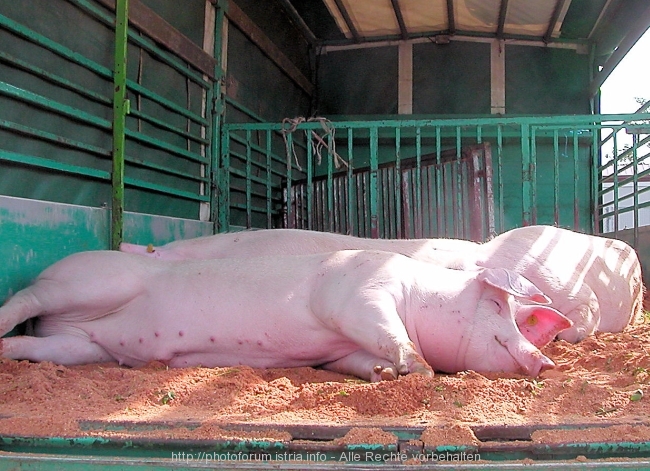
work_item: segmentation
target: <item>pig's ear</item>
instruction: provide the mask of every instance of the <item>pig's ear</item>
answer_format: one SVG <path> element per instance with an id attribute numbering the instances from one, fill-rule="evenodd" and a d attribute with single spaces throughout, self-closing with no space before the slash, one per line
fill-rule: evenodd
<path id="1" fill-rule="evenodd" d="M 517 307 L 516 318 L 516 322 L 522 335 L 529 341 L 538 348 L 542 348 L 554 339 L 558 333 L 572 326 L 573 322 L 558 311 L 550 307 L 537 305 L 521 305 Z"/>
<path id="2" fill-rule="evenodd" d="M 515 272 L 504 268 L 483 268 L 478 275 L 477 279 L 509 293 L 516 297 L 520 298 L 540 304 L 550 304 L 551 300 L 531 282 L 527 279 Z"/>

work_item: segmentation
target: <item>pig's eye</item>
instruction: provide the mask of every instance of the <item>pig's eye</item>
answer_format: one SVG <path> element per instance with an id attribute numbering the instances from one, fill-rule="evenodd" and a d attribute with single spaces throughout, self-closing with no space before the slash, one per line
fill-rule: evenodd
<path id="1" fill-rule="evenodd" d="M 500 314 L 503 309 L 503 306 L 501 301 L 496 299 L 492 299 L 492 301 L 496 306 Z"/>

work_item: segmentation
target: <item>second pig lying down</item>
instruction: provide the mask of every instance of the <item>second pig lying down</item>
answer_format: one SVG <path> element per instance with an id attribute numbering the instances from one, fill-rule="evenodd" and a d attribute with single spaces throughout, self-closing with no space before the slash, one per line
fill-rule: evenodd
<path id="1" fill-rule="evenodd" d="M 508 231 L 483 244 L 453 239 L 432 239 L 390 240 L 361 238 L 339 234 L 293 229 L 258 230 L 221 234 L 193 239 L 175 241 L 161 247 L 141 246 L 125 243 L 121 247 L 122 251 L 168 260 L 222 258 L 243 258 L 274 254 L 296 255 L 348 249 L 381 250 L 399 253 L 438 265 L 456 269 L 507 268 L 516 271 L 536 284 L 552 301 L 551 305 L 573 321 L 573 326 L 561 332 L 559 338 L 574 343 L 598 331 L 620 332 L 636 317 L 641 315 L 643 292 L 640 262 L 634 250 L 624 241 L 589 235 L 551 226 L 540 225 L 523 227 Z M 518 313 L 517 318 L 519 325 L 529 320 L 524 313 L 521 319 Z"/>
<path id="2" fill-rule="evenodd" d="M 446 269 L 397 254 L 375 251 L 344 251 L 312 255 L 193 261 L 162 261 L 120 252 L 98 251 L 73 254 L 43 271 L 32 285 L 12 296 L 0 310 L 0 336 L 28 318 L 37 317 L 36 337 L 20 336 L 0 339 L 0 357 L 54 362 L 67 365 L 111 361 L 135 367 L 156 359 L 172 367 L 197 366 L 218 367 L 244 364 L 258 368 L 317 366 L 374 381 L 411 373 L 433 374 L 432 369 L 452 373 L 464 370 L 515 372 L 535 376 L 554 364 L 517 329 L 513 312 L 513 297 L 536 301 L 547 299 L 533 284 L 515 273 L 504 269 L 485 269 L 470 272 Z M 536 343 L 545 344 L 562 328 L 572 324 L 558 312 L 544 305 L 527 305 L 537 320 L 528 333 Z"/>

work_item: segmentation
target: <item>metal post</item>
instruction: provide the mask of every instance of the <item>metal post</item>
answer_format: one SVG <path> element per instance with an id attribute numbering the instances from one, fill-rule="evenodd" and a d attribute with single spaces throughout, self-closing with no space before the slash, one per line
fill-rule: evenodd
<path id="1" fill-rule="evenodd" d="M 370 173 L 369 177 L 370 197 L 370 228 L 371 238 L 375 239 L 379 237 L 378 216 L 378 132 L 378 128 L 374 126 L 370 128 Z"/>
<path id="2" fill-rule="evenodd" d="M 214 5 L 209 4 L 206 8 L 215 8 L 213 51 L 215 62 L 214 73 L 215 77 L 210 95 L 212 102 L 210 130 L 210 155 L 211 159 L 209 175 L 210 181 L 210 193 L 211 219 L 214 224 L 213 232 L 217 233 L 228 230 L 229 224 L 229 197 L 229 187 L 222 185 L 229 184 L 228 174 L 229 170 L 229 158 L 223 152 L 229 152 L 227 142 L 222 141 L 222 124 L 224 120 L 225 108 L 225 98 L 224 69 L 226 52 L 224 48 L 227 44 L 227 24 L 225 20 L 225 6 L 221 1 Z"/>
<path id="3" fill-rule="evenodd" d="M 531 173 L 530 144 L 530 125 L 522 123 L 520 127 L 521 131 L 522 174 L 522 225 L 527 226 L 531 225 L 532 202 Z"/>
<path id="4" fill-rule="evenodd" d="M 111 220 L 111 249 L 118 250 L 123 237 L 124 187 L 125 134 L 126 122 L 126 116 L 129 111 L 129 102 L 127 98 L 126 85 L 128 17 L 128 0 L 116 0 L 115 40 L 115 53 L 113 83 L 114 87 L 113 104 L 113 150 L 112 173 L 112 197 Z"/>

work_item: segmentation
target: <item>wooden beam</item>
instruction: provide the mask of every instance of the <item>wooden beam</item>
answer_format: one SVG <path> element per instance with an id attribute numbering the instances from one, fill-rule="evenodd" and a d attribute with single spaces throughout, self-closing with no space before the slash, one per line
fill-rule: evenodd
<path id="1" fill-rule="evenodd" d="M 543 42 L 548 43 L 551 41 L 553 32 L 554 31 L 560 16 L 561 12 L 563 11 L 566 0 L 557 0 L 555 7 L 553 11 L 552 16 L 549 22 L 547 30 L 543 37 Z"/>
<path id="2" fill-rule="evenodd" d="M 295 65 L 264 33 L 234 2 L 230 1 L 226 10 L 226 17 L 235 25 L 277 65 L 288 77 L 310 96 L 313 94 L 314 86 L 302 73 Z"/>
<path id="3" fill-rule="evenodd" d="M 212 56 L 203 51 L 201 47 L 197 45 L 159 16 L 155 12 L 138 0 L 130 0 L 129 11 L 129 22 L 156 42 L 166 47 L 198 70 L 212 79 L 215 79 L 215 69 L 216 61 Z M 115 0 L 97 0 L 103 5 L 114 11 L 115 9 Z"/>
<path id="4" fill-rule="evenodd" d="M 408 38 L 408 31 L 404 21 L 403 15 L 401 9 L 399 5 L 398 0 L 391 0 L 392 5 L 401 33 L 402 39 L 407 40 Z"/>
<path id="5" fill-rule="evenodd" d="M 361 42 L 361 38 L 347 10 L 343 4 L 341 0 L 334 0 L 336 5 L 346 24 L 356 43 Z"/>
<path id="6" fill-rule="evenodd" d="M 503 39 L 504 32 L 504 28 L 507 12 L 508 4 L 508 0 L 501 0 L 498 19 L 498 25 L 496 35 L 497 39 Z"/>
<path id="7" fill-rule="evenodd" d="M 448 27 L 449 33 L 450 35 L 454 35 L 456 31 L 455 23 L 454 6 L 454 0 L 448 0 L 446 1 L 447 7 Z"/>
<path id="8" fill-rule="evenodd" d="M 506 113 L 505 102 L 505 40 L 496 39 L 492 41 L 491 48 L 491 113 L 502 115 Z"/>
<path id="9" fill-rule="evenodd" d="M 281 5 L 296 25 L 310 45 L 315 45 L 318 41 L 315 35 L 307 25 L 303 19 L 289 0 L 278 0 Z"/>
<path id="10" fill-rule="evenodd" d="M 596 74 L 591 83 L 589 89 L 589 97 L 593 97 L 597 93 L 604 82 L 623 58 L 636 43 L 648 28 L 650 21 L 650 5 L 642 14 L 638 16 L 634 24 L 630 26 L 626 35 L 616 49 L 610 56 L 603 65 L 601 70 Z"/>
<path id="11" fill-rule="evenodd" d="M 408 41 L 401 41 L 398 47 L 398 61 L 399 65 L 398 72 L 398 114 L 412 114 L 413 104 L 413 43 Z"/>

